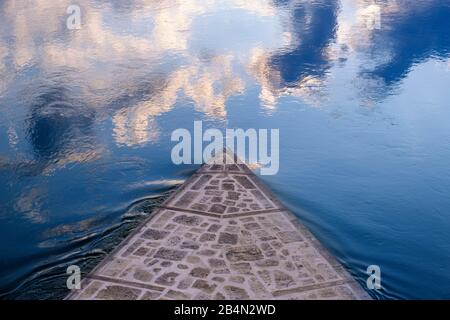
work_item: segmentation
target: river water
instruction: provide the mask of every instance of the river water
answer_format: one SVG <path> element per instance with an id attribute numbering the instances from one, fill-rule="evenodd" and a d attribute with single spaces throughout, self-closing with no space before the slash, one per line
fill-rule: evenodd
<path id="1" fill-rule="evenodd" d="M 6 0 L 0 2 L 0 295 L 4 299 L 57 299 L 65 296 L 66 267 L 76 263 L 86 273 L 159 203 L 162 199 L 194 171 L 196 166 L 175 166 L 171 160 L 171 132 L 178 128 L 192 129 L 194 121 L 201 120 L 207 128 L 278 128 L 280 132 L 280 169 L 277 175 L 260 177 L 364 286 L 369 265 L 380 266 L 382 290 L 368 292 L 376 299 L 450 298 L 450 89 L 450 2 L 442 0 L 313 0 L 281 1 L 207 0 L 142 0 L 112 1 L 78 0 L 80 29 L 68 28 L 67 19 L 73 18 L 69 0 L 20 1 Z"/>

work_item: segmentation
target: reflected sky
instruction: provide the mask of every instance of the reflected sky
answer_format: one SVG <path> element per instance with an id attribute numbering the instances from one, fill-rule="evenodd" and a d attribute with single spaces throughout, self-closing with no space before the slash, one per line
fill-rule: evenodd
<path id="1" fill-rule="evenodd" d="M 66 23 L 69 0 L 7 1 L 0 2 L 0 180 L 0 210 L 1 258 L 0 294 L 15 298 L 30 297 L 30 287 L 48 297 L 56 297 L 45 289 L 50 274 L 62 274 L 54 269 L 70 262 L 89 259 L 111 235 L 140 200 L 161 196 L 191 173 L 170 163 L 170 132 L 179 127 L 191 128 L 194 120 L 204 120 L 206 127 L 281 128 L 281 175 L 265 178 L 271 187 L 336 255 L 363 284 L 366 266 L 376 260 L 387 272 L 385 290 L 372 295 L 377 298 L 449 298 L 450 278 L 439 271 L 450 263 L 448 201 L 443 198 L 450 182 L 444 167 L 450 156 L 446 105 L 450 95 L 447 88 L 450 80 L 450 4 L 444 0 L 332 0 L 178 1 L 172 0 L 80 1 L 82 29 L 68 31 Z M 414 250 L 433 263 L 426 267 L 409 254 Z M 419 225 L 427 225 L 434 236 L 416 232 Z M 443 283 L 443 288 L 429 288 L 429 280 Z M 395 228 L 406 220 L 411 231 Z M 370 27 L 370 23 L 379 18 L 380 27 Z M 423 193 L 430 200 L 417 204 Z M 399 184 L 388 182 L 397 175 Z M 405 264 L 414 270 L 407 275 Z M 416 281 L 421 272 L 428 275 Z"/>

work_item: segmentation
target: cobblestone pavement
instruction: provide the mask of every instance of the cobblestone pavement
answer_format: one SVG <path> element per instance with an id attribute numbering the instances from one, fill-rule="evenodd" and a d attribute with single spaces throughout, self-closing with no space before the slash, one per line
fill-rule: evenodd
<path id="1" fill-rule="evenodd" d="M 236 299 L 240 300 L 255 299 L 369 299 L 368 295 L 328 253 L 294 216 L 284 208 L 244 164 L 221 165 L 217 164 L 204 166 L 186 182 L 140 227 L 130 236 L 83 280 L 81 289 L 70 294 L 67 299 L 142 299 Z"/>

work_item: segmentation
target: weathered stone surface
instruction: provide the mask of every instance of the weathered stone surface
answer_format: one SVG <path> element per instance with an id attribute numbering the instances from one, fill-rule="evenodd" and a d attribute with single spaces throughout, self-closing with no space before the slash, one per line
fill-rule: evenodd
<path id="1" fill-rule="evenodd" d="M 245 278 L 242 276 L 230 276 L 229 279 L 229 281 L 241 284 L 245 282 Z"/>
<path id="2" fill-rule="evenodd" d="M 147 282 L 151 280 L 153 276 L 152 275 L 150 272 L 143 269 L 136 269 L 133 276 L 136 280 L 144 282 Z"/>
<path id="3" fill-rule="evenodd" d="M 83 293 L 80 295 L 80 299 L 88 299 L 94 296 L 95 293 L 101 288 L 103 284 L 101 282 L 97 281 L 93 281 L 85 286 L 83 289 Z"/>
<path id="4" fill-rule="evenodd" d="M 207 231 L 212 233 L 216 232 L 220 230 L 222 226 L 218 224 L 212 224 Z"/>
<path id="5" fill-rule="evenodd" d="M 216 239 L 216 235 L 211 233 L 206 233 L 202 234 L 199 240 L 201 242 L 214 241 Z"/>
<path id="6" fill-rule="evenodd" d="M 234 185 L 230 183 L 224 183 L 222 186 L 223 190 L 232 191 L 236 190 L 235 189 Z"/>
<path id="7" fill-rule="evenodd" d="M 218 204 L 213 204 L 215 205 L 212 205 L 209 211 L 213 213 L 224 213 L 226 209 L 226 206 Z"/>
<path id="8" fill-rule="evenodd" d="M 226 166 L 226 170 L 229 171 L 240 171 L 239 167 L 237 166 L 239 165 L 233 164 L 227 164 Z"/>
<path id="9" fill-rule="evenodd" d="M 218 243 L 221 244 L 228 244 L 233 245 L 237 243 L 238 239 L 238 238 L 237 234 L 228 233 L 222 232 L 221 234 L 220 232 Z"/>
<path id="10" fill-rule="evenodd" d="M 156 258 L 166 259 L 168 260 L 179 261 L 183 259 L 186 255 L 187 254 L 185 251 L 169 249 L 165 248 L 160 248 L 155 255 Z"/>
<path id="11" fill-rule="evenodd" d="M 295 285 L 295 282 L 291 275 L 288 274 L 284 272 L 277 270 L 275 270 L 274 273 L 274 278 L 277 288 L 277 289 L 286 288 Z"/>
<path id="12" fill-rule="evenodd" d="M 191 210 L 202 211 L 207 211 L 208 207 L 208 205 L 206 204 L 194 203 L 196 204 L 193 204 L 191 208 L 193 209 Z"/>
<path id="13" fill-rule="evenodd" d="M 193 265 L 197 265 L 201 263 L 201 259 L 197 256 L 189 256 L 186 258 L 186 262 L 187 262 Z"/>
<path id="14" fill-rule="evenodd" d="M 192 190 L 198 190 L 202 188 L 212 177 L 211 175 L 202 175 L 194 184 L 192 187 Z"/>
<path id="15" fill-rule="evenodd" d="M 226 295 L 229 299 L 234 300 L 246 300 L 251 298 L 249 296 L 245 289 L 233 286 L 231 286 L 227 285 L 229 286 L 224 286 L 224 290 Z"/>
<path id="16" fill-rule="evenodd" d="M 171 238 L 167 240 L 167 245 L 170 246 L 175 246 L 181 242 L 182 240 L 183 239 L 179 236 L 175 236 L 171 237 Z"/>
<path id="17" fill-rule="evenodd" d="M 226 298 L 222 293 L 218 292 L 217 292 L 214 297 L 213 300 L 225 300 Z"/>
<path id="18" fill-rule="evenodd" d="M 218 268 L 213 270 L 213 273 L 216 274 L 221 275 L 230 274 L 230 270 L 229 269 L 224 267 L 225 268 Z"/>
<path id="19" fill-rule="evenodd" d="M 156 279 L 155 283 L 161 285 L 167 286 L 171 286 L 175 283 L 176 279 L 179 275 L 179 273 L 171 272 L 167 272 L 169 273 L 165 273 Z"/>
<path id="20" fill-rule="evenodd" d="M 275 267 L 279 265 L 279 261 L 274 259 L 264 259 L 266 260 L 257 261 L 256 264 L 257 266 L 262 267 Z"/>
<path id="21" fill-rule="evenodd" d="M 194 281 L 194 279 L 190 277 L 188 277 L 180 281 L 177 287 L 178 289 L 185 290 L 189 288 Z"/>
<path id="22" fill-rule="evenodd" d="M 147 229 L 142 235 L 143 238 L 151 240 L 160 240 L 165 238 L 171 232 L 157 230 L 153 229 Z"/>
<path id="23" fill-rule="evenodd" d="M 245 176 L 236 175 L 235 178 L 244 188 L 248 190 L 249 189 L 255 189 L 255 185 Z"/>
<path id="24" fill-rule="evenodd" d="M 199 248 L 200 248 L 200 244 L 194 241 L 188 240 L 189 241 L 184 241 L 181 245 L 181 249 L 188 249 L 195 250 Z"/>
<path id="25" fill-rule="evenodd" d="M 231 264 L 231 269 L 235 272 L 239 274 L 252 274 L 252 267 L 250 263 L 245 262 L 241 262 L 239 263 Z"/>
<path id="26" fill-rule="evenodd" d="M 165 296 L 166 298 L 176 300 L 187 300 L 191 298 L 192 297 L 188 294 L 184 292 L 172 290 L 169 290 L 167 294 Z"/>
<path id="27" fill-rule="evenodd" d="M 257 272 L 260 277 L 267 286 L 270 286 L 272 282 L 271 277 L 271 275 L 269 271 L 267 270 L 260 270 Z"/>
<path id="28" fill-rule="evenodd" d="M 137 289 L 124 286 L 115 285 L 111 285 L 103 289 L 98 293 L 96 297 L 97 299 L 106 300 L 136 300 L 138 297 L 141 291 Z"/>
<path id="29" fill-rule="evenodd" d="M 182 208 L 186 208 L 198 197 L 200 193 L 196 192 L 188 191 L 180 197 L 180 199 L 176 202 L 175 206 L 178 207 Z"/>
<path id="30" fill-rule="evenodd" d="M 226 267 L 226 262 L 224 260 L 220 259 L 209 259 L 209 264 L 211 267 L 212 268 L 222 268 Z"/>
<path id="31" fill-rule="evenodd" d="M 257 223 L 251 222 L 253 223 L 248 223 L 243 226 L 248 230 L 256 230 L 261 229 L 261 226 Z"/>
<path id="32" fill-rule="evenodd" d="M 160 297 L 161 293 L 160 292 L 150 291 L 146 291 L 142 297 L 141 296 L 141 300 L 154 300 Z"/>
<path id="33" fill-rule="evenodd" d="M 240 194 L 237 192 L 228 192 L 228 194 L 227 199 L 232 200 L 239 200 Z"/>
<path id="34" fill-rule="evenodd" d="M 209 294 L 213 293 L 217 286 L 216 284 L 209 284 L 207 281 L 203 280 L 196 280 L 193 285 L 193 288 L 199 289 Z"/>
<path id="35" fill-rule="evenodd" d="M 176 223 L 188 226 L 198 226 L 202 222 L 202 218 L 197 216 L 196 216 L 181 215 L 176 217 L 172 220 Z"/>
<path id="36" fill-rule="evenodd" d="M 137 249 L 133 254 L 139 256 L 144 256 L 149 252 L 149 248 L 143 247 L 141 247 Z"/>
<path id="37" fill-rule="evenodd" d="M 221 283 L 222 283 L 226 280 L 222 277 L 215 276 L 217 277 L 213 277 L 212 280 L 213 281 Z"/>
<path id="38" fill-rule="evenodd" d="M 248 246 L 229 248 L 226 252 L 226 256 L 228 260 L 232 262 L 245 261 L 254 261 L 263 259 L 264 257 L 261 251 L 257 246 L 253 245 L 249 246 Z"/>
<path id="39" fill-rule="evenodd" d="M 193 269 L 192 269 L 190 273 L 191 276 L 199 278 L 205 278 L 209 275 L 210 271 L 209 269 L 205 268 L 198 267 Z"/>
<path id="40" fill-rule="evenodd" d="M 209 249 L 205 249 L 198 251 L 199 256 L 200 255 L 207 256 L 214 256 L 217 252 L 217 251 Z"/>
<path id="41" fill-rule="evenodd" d="M 226 166 L 205 166 L 177 192 L 139 228 L 139 232 L 124 241 L 116 251 L 109 255 L 93 274 L 86 277 L 80 291 L 75 291 L 68 297 L 72 299 L 274 299 L 359 299 L 368 297 L 335 261 L 329 261 L 330 257 L 301 223 L 280 208 L 273 196 L 268 193 L 244 165 Z"/>
<path id="42" fill-rule="evenodd" d="M 144 241 L 143 239 L 138 239 L 132 243 L 123 253 L 122 255 L 123 257 L 127 257 L 134 251 L 138 248 L 140 249 L 140 247 Z"/>
<path id="43" fill-rule="evenodd" d="M 235 213 L 240 211 L 239 208 L 235 207 L 228 207 L 227 212 L 228 213 Z"/>
<path id="44" fill-rule="evenodd" d="M 303 239 L 299 233 L 295 231 L 283 231 L 285 232 L 280 232 L 279 231 L 278 236 L 282 241 L 282 242 L 287 243 L 301 241 L 303 241 Z"/>

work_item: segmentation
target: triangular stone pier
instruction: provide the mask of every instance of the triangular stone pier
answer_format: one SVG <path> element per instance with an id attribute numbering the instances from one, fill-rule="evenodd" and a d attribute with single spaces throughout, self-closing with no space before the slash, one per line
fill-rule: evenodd
<path id="1" fill-rule="evenodd" d="M 74 291 L 66 298 L 79 300 L 144 299 L 265 299 L 369 299 L 368 295 L 351 277 L 339 263 L 331 257 L 305 227 L 285 208 L 244 164 L 205 164 L 175 192 L 157 211 L 129 236 L 82 281 L 82 289 Z"/>

